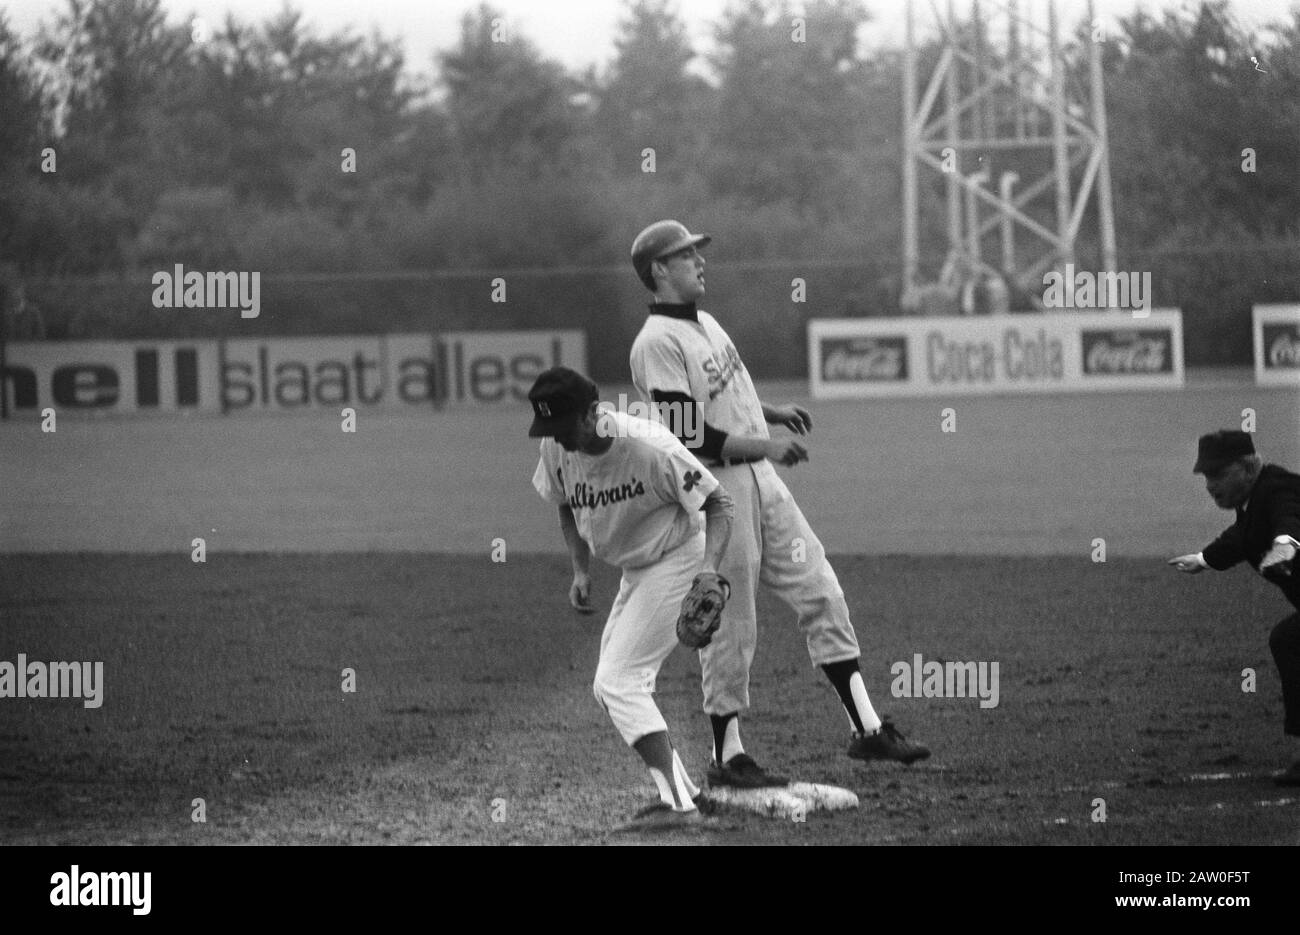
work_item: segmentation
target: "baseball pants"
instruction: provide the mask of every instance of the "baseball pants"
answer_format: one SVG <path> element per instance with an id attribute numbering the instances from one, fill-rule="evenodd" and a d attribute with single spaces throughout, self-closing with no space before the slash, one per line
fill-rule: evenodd
<path id="1" fill-rule="evenodd" d="M 619 590 L 602 634 L 600 655 L 593 685 L 594 694 L 628 746 L 650 733 L 667 730 L 667 725 L 652 697 L 659 668 L 678 644 L 676 624 L 681 605 L 703 563 L 705 538 L 702 530 L 648 566 L 624 569 Z"/>
<path id="2" fill-rule="evenodd" d="M 720 627 L 709 646 L 700 651 L 705 712 L 712 715 L 728 714 L 749 708 L 749 674 L 757 642 L 756 587 L 761 582 L 794 611 L 814 666 L 856 658 L 861 654 L 841 587 L 820 542 L 770 460 L 711 469 L 736 504 L 730 540 L 719 571 L 733 586 Z"/>
<path id="3" fill-rule="evenodd" d="M 1269 644 L 1276 665 L 1279 671 L 1284 707 L 1284 734 L 1300 737 L 1300 611 L 1278 622 L 1270 634 Z"/>

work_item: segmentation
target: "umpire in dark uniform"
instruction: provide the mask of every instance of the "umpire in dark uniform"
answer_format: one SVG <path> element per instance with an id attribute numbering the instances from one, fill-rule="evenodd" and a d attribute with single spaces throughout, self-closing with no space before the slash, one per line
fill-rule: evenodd
<path id="1" fill-rule="evenodd" d="M 1225 430 L 1201 436 L 1194 471 L 1205 476 L 1207 491 L 1220 508 L 1235 510 L 1236 521 L 1200 553 L 1181 555 L 1168 562 L 1185 573 L 1197 573 L 1206 568 L 1224 570 L 1244 560 L 1267 579 L 1278 586 L 1292 605 L 1300 611 L 1300 570 L 1295 560 L 1300 544 L 1300 476 L 1278 466 L 1263 463 L 1248 432 Z M 1284 731 L 1292 740 L 1300 755 L 1300 612 L 1296 612 L 1279 622 L 1271 632 L 1269 643 L 1280 676 L 1285 714 Z M 1275 780 L 1281 785 L 1300 786 L 1300 756 Z"/>

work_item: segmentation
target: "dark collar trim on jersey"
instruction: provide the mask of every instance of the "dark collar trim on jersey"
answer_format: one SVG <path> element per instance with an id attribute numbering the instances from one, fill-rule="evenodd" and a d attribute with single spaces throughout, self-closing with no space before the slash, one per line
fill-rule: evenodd
<path id="1" fill-rule="evenodd" d="M 653 303 L 649 306 L 651 314 L 661 314 L 670 317 L 698 322 L 697 308 L 694 302 L 688 303 Z"/>

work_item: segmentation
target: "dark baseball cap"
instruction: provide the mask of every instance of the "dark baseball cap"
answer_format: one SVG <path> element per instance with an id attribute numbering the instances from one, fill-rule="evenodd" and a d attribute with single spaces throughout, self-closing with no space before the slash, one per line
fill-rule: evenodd
<path id="1" fill-rule="evenodd" d="M 1216 473 L 1242 457 L 1254 455 L 1256 451 L 1251 434 L 1238 430 L 1221 430 L 1200 436 L 1198 446 L 1198 456 L 1193 470 L 1193 474 L 1211 474 Z"/>
<path id="2" fill-rule="evenodd" d="M 535 418 L 529 430 L 529 437 L 552 437 L 567 427 L 575 419 L 587 411 L 591 403 L 598 399 L 597 385 L 581 374 L 566 367 L 554 367 L 540 374 L 527 395 L 532 404 Z"/>
<path id="3" fill-rule="evenodd" d="M 640 232 L 635 239 L 631 251 L 632 261 L 638 275 L 647 286 L 653 288 L 653 279 L 649 277 L 649 271 L 653 262 L 673 253 L 691 246 L 707 246 L 711 241 L 711 235 L 693 234 L 680 222 L 673 220 L 661 220 L 650 225 Z"/>

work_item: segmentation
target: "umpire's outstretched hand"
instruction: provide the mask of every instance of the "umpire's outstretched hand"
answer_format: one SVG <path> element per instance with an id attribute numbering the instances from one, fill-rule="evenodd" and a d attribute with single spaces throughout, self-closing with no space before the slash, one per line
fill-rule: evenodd
<path id="1" fill-rule="evenodd" d="M 1199 573 L 1204 567 L 1198 559 L 1197 554 L 1193 553 L 1179 556 L 1168 560 L 1167 564 L 1173 566 L 1180 571 L 1191 574 Z"/>

